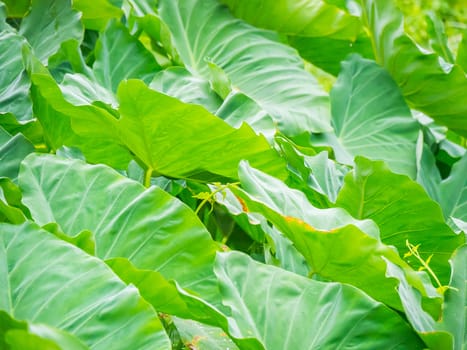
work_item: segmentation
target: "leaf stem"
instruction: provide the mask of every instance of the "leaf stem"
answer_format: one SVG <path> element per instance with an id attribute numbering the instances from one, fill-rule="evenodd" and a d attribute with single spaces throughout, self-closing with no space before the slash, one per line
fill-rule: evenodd
<path id="1" fill-rule="evenodd" d="M 150 166 L 148 169 L 146 169 L 144 176 L 144 180 L 143 185 L 147 188 L 149 188 L 151 184 L 151 178 L 153 170 Z"/>

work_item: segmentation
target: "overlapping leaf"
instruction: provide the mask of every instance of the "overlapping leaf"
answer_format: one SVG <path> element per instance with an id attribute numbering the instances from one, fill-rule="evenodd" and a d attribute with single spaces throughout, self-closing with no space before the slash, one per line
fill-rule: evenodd
<path id="1" fill-rule="evenodd" d="M 141 81 L 131 80 L 121 83 L 118 93 L 120 119 L 108 115 L 104 118 L 92 114 L 76 116 L 73 120 L 73 127 L 80 135 L 93 136 L 103 135 L 126 147 L 147 167 L 159 174 L 174 177 L 189 177 L 214 181 L 216 177 L 236 178 L 236 170 L 240 160 L 247 159 L 264 171 L 283 177 L 285 172 L 283 162 L 263 137 L 257 136 L 247 124 L 238 129 L 233 128 L 201 107 L 196 105 L 182 103 L 178 100 L 148 88 Z"/>
<path id="2" fill-rule="evenodd" d="M 396 346 L 415 349 L 424 348 L 419 340 L 398 314 L 381 304 L 376 302 L 355 288 L 337 283 L 324 283 L 310 280 L 274 267 L 260 264 L 243 254 L 236 252 L 218 254 L 215 272 L 219 280 L 224 303 L 231 308 L 233 317 L 243 332 L 256 336 L 263 344 L 265 349 L 339 348 L 357 346 L 361 349 L 387 348 Z M 379 320 L 383 320 L 388 327 L 378 327 Z"/>
<path id="3" fill-rule="evenodd" d="M 403 32 L 403 18 L 401 12 L 397 9 L 392 1 L 359 0 L 362 10 L 362 17 L 364 24 L 368 29 L 375 55 L 376 61 L 386 68 L 400 87 L 404 96 L 412 108 L 422 111 L 439 123 L 462 135 L 467 137 L 467 124 L 464 119 L 467 112 L 467 106 L 464 102 L 467 89 L 467 78 L 462 68 L 455 65 L 446 72 L 440 64 L 436 54 L 428 54 L 420 51 L 416 44 Z"/>
<path id="4" fill-rule="evenodd" d="M 240 90 L 255 101 L 277 121 L 279 128 L 287 134 L 297 134 L 306 131 L 328 131 L 330 128 L 327 96 L 319 87 L 311 75 L 304 70 L 302 61 L 291 48 L 279 43 L 273 33 L 260 30 L 234 18 L 228 11 L 215 0 L 198 0 L 168 1 L 162 0 L 160 4 L 160 15 L 171 31 L 177 49 L 188 70 L 207 79 L 212 79 L 209 61 L 223 70 L 235 88 Z"/>
<path id="5" fill-rule="evenodd" d="M 160 67 L 150 52 L 145 49 L 142 43 L 132 36 L 124 26 L 115 21 L 111 21 L 100 35 L 95 47 L 94 54 L 96 59 L 93 66 L 96 79 L 101 85 L 111 91 L 116 92 L 119 84 L 123 80 L 133 78 L 139 78 L 148 84 Z"/>
<path id="6" fill-rule="evenodd" d="M 334 148 L 337 161 L 351 165 L 354 157 L 358 155 L 362 155 L 372 159 L 383 160 L 396 172 L 406 174 L 414 178 L 416 174 L 416 142 L 418 135 L 418 126 L 391 76 L 382 68 L 372 61 L 361 58 L 357 55 L 353 55 L 341 64 L 343 68 L 331 92 L 332 118 L 332 123 L 335 130 L 335 137 L 333 134 L 323 135 L 324 140 Z"/>
<path id="7" fill-rule="evenodd" d="M 220 0 L 224 3 L 227 4 L 233 13 L 237 16 L 258 27 L 275 30 L 285 34 L 297 36 L 312 37 L 327 37 L 339 39 L 354 39 L 361 28 L 361 24 L 357 17 L 354 17 L 337 7 L 325 1 L 317 0 L 307 0 L 303 1 L 285 0 Z"/>
<path id="8" fill-rule="evenodd" d="M 109 164 L 117 168 L 126 168 L 131 158 L 131 156 L 127 149 L 109 140 L 104 134 L 95 135 L 92 137 L 85 137 L 78 135 L 71 127 L 71 121 L 75 116 L 91 118 L 101 120 L 107 117 L 112 118 L 111 111 L 104 105 L 99 106 L 95 105 L 75 105 L 65 100 L 57 84 L 50 75 L 42 72 L 33 72 L 32 79 L 33 84 L 31 93 L 34 103 L 34 111 L 38 118 L 44 130 L 44 137 L 51 148 L 55 150 L 64 145 L 71 147 L 78 147 L 90 162 Z"/>
<path id="9" fill-rule="evenodd" d="M 0 311 L 0 347 L 5 350 L 39 349 L 52 350 L 68 349 L 73 350 L 84 350 L 90 349 L 75 337 L 68 333 L 43 324 L 33 324 L 22 321 L 16 320 L 4 311 Z"/>
<path id="10" fill-rule="evenodd" d="M 81 12 L 82 14 L 82 20 L 85 27 L 90 29 L 99 30 L 103 29 L 106 25 L 110 19 L 118 19 L 122 16 L 122 12 L 120 8 L 122 4 L 122 0 L 73 0 L 73 8 Z"/>
<path id="11" fill-rule="evenodd" d="M 448 261 L 453 251 L 465 241 L 463 235 L 456 235 L 445 222 L 440 207 L 429 198 L 422 187 L 405 176 L 392 173 L 383 162 L 373 162 L 361 157 L 356 157 L 356 168 L 346 176 L 344 186 L 339 194 L 336 205 L 345 209 L 354 217 L 358 219 L 371 219 L 379 225 L 381 240 L 386 244 L 395 246 L 401 254 L 408 251 L 407 241 L 413 245 L 420 245 L 418 251 L 427 260 L 432 254 L 430 265 L 442 283 L 447 284 L 450 276 L 450 270 Z M 409 260 L 415 267 L 419 267 L 420 262 L 413 258 Z"/>
<path id="12" fill-rule="evenodd" d="M 211 89 L 208 81 L 191 75 L 186 69 L 179 67 L 171 67 L 158 73 L 150 83 L 150 87 L 156 90 L 164 93 L 168 95 L 179 99 L 184 102 L 198 104 L 206 108 L 209 112 L 214 113 L 218 109 L 222 102 L 221 98 Z"/>
<path id="13" fill-rule="evenodd" d="M 83 36 L 83 28 L 80 19 L 80 14 L 72 9 L 70 0 L 33 0 L 31 8 L 26 17 L 23 18 L 19 32 L 23 36 L 27 39 L 32 48 L 35 55 L 43 64 L 47 64 L 49 57 L 57 52 L 63 42 L 70 40 L 76 40 L 80 42 Z"/>
<path id="14" fill-rule="evenodd" d="M 380 242 L 378 230 L 374 223 L 368 220 L 363 221 L 355 220 L 344 210 L 339 208 L 325 209 L 318 209 L 312 206 L 302 192 L 288 188 L 280 181 L 274 178 L 249 167 L 246 163 L 242 163 L 239 170 L 241 183 L 245 191 L 233 190 L 245 203 L 247 211 L 258 212 L 262 214 L 278 228 L 292 241 L 299 252 L 304 256 L 311 268 L 311 274 L 316 274 L 325 278 L 353 285 L 363 290 L 373 297 L 397 309 L 401 308 L 399 297 L 395 290 L 395 280 L 386 278 L 386 262 L 384 258 L 398 265 L 403 269 L 411 283 L 425 296 L 434 297 L 439 296 L 430 285 L 426 285 L 409 267 L 399 256 L 396 251 Z M 439 299 L 427 300 L 431 312 L 439 314 Z"/>
<path id="15" fill-rule="evenodd" d="M 456 219 L 457 219 L 467 223 L 467 153 L 457 162 L 456 162 L 452 168 L 450 176 L 441 183 L 440 186 L 441 206 L 445 216 L 449 223 Z"/>
<path id="16" fill-rule="evenodd" d="M 19 177 L 20 185 L 23 191 L 23 201 L 30 210 L 34 221 L 42 225 L 57 222 L 64 233 L 73 236 L 84 230 L 94 232 L 96 244 L 96 256 L 103 259 L 118 257 L 126 257 L 140 268 L 158 271 L 166 277 L 175 279 L 184 287 L 194 290 L 210 300 L 217 293 L 212 277 L 212 265 L 216 248 L 207 231 L 194 214 L 186 206 L 157 187 L 152 187 L 146 190 L 142 185 L 119 174 L 113 170 L 104 166 L 91 166 L 77 160 L 67 160 L 45 155 L 43 156 L 32 156 L 26 159 Z"/>
<path id="17" fill-rule="evenodd" d="M 0 169 L 0 177 L 8 177 L 14 181 L 16 180 L 18 174 L 20 163 L 24 158 L 25 156 L 34 151 L 34 147 L 22 134 L 18 134 L 13 137 L 0 126 L 0 162 L 2 165 Z"/>
<path id="18" fill-rule="evenodd" d="M 36 323 L 42 323 L 70 333 L 76 336 L 85 344 L 94 349 L 126 349 L 133 346 L 142 349 L 169 349 L 169 342 L 155 311 L 140 296 L 134 287 L 124 285 L 102 261 L 88 255 L 77 248 L 53 236 L 32 223 L 26 223 L 20 226 L 0 224 L 0 259 L 1 283 L 3 287 L 0 292 L 0 308 L 15 318 Z"/>
<path id="19" fill-rule="evenodd" d="M 25 70 L 22 53 L 23 47 L 27 45 L 25 39 L 21 36 L 6 30 L 2 30 L 0 34 L 0 113 L 13 113 L 19 121 L 26 121 L 32 119 L 32 107 L 29 92 L 30 82 Z"/>

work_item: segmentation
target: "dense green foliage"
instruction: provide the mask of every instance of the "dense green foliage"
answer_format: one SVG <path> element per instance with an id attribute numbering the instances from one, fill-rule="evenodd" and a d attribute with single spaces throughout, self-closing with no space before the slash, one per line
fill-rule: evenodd
<path id="1" fill-rule="evenodd" d="M 467 212 L 467 55 L 466 14 L 461 1 L 282 0 L 0 0 L 0 350 L 235 349 L 418 349 L 461 350 L 466 348 Z"/>

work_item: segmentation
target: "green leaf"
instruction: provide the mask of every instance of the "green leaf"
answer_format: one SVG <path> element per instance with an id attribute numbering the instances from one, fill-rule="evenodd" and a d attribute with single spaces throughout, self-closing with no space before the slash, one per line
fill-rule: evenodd
<path id="1" fill-rule="evenodd" d="M 43 138 L 43 131 L 41 126 L 37 119 L 25 122 L 21 122 L 17 120 L 15 116 L 11 113 L 4 114 L 0 114 L 0 127 L 4 128 L 6 131 L 12 135 L 15 135 L 19 133 L 23 134 L 29 141 L 35 145 L 40 147 L 44 143 Z"/>
<path id="2" fill-rule="evenodd" d="M 76 147 L 80 149 L 86 157 L 89 162 L 104 163 L 122 169 L 126 168 L 131 158 L 130 154 L 124 147 L 109 141 L 109 138 L 105 138 L 103 133 L 99 133 L 93 137 L 88 137 L 78 136 L 71 127 L 71 119 L 77 116 L 81 117 L 94 118 L 99 121 L 106 117 L 111 118 L 115 118 L 110 114 L 111 110 L 94 105 L 76 106 L 66 100 L 63 96 L 57 84 L 50 75 L 41 73 L 33 73 L 31 94 L 34 102 L 34 111 L 38 118 L 44 130 L 44 137 L 51 148 L 55 150 L 64 145 L 71 147 Z M 75 101 L 83 97 L 81 96 L 75 96 Z"/>
<path id="3" fill-rule="evenodd" d="M 406 242 L 420 246 L 418 251 L 425 260 L 432 255 L 429 265 L 443 284 L 447 284 L 450 276 L 450 270 L 448 261 L 453 251 L 465 241 L 463 235 L 456 235 L 445 222 L 440 207 L 429 197 L 421 186 L 405 176 L 392 173 L 383 162 L 373 162 L 362 157 L 356 157 L 356 168 L 346 176 L 344 186 L 339 194 L 336 205 L 345 209 L 354 217 L 358 219 L 371 219 L 379 226 L 382 243 L 396 247 L 401 255 L 407 251 Z M 412 266 L 417 268 L 421 265 L 413 256 L 409 261 Z"/>
<path id="4" fill-rule="evenodd" d="M 311 275 L 317 275 L 326 279 L 351 284 L 361 289 L 377 300 L 397 309 L 401 309 L 400 299 L 395 290 L 395 280 L 386 278 L 386 259 L 391 261 L 403 268 L 409 280 L 423 295 L 432 298 L 440 298 L 433 287 L 424 284 L 406 262 L 402 260 L 394 249 L 380 242 L 378 229 L 372 221 L 368 220 L 359 221 L 354 219 L 342 208 L 318 209 L 312 206 L 302 192 L 288 188 L 284 183 L 242 163 L 239 169 L 239 174 L 242 186 L 245 191 L 233 189 L 234 193 L 244 201 L 251 212 L 258 212 L 271 222 L 288 238 L 292 241 L 297 249 L 305 258 L 311 268 Z M 427 305 L 433 313 L 437 313 L 439 308 L 439 299 L 426 299 Z"/>
<path id="5" fill-rule="evenodd" d="M 242 334 L 234 320 L 230 319 L 215 306 L 183 289 L 175 283 L 170 283 L 160 274 L 156 271 L 144 270 L 135 268 L 127 259 L 115 258 L 105 261 L 123 281 L 129 284 L 134 284 L 139 290 L 143 297 L 160 311 L 186 319 L 191 319 L 209 325 L 223 329 L 241 349 L 263 349 L 258 341 L 247 334 Z"/>
<path id="6" fill-rule="evenodd" d="M 330 130 L 328 97 L 311 75 L 304 70 L 303 63 L 294 50 L 278 42 L 278 37 L 270 32 L 260 30 L 234 18 L 225 7 L 214 0 L 161 0 L 160 5 L 160 15 L 171 31 L 175 45 L 188 70 L 209 80 L 211 76 L 208 62 L 213 63 L 225 72 L 235 89 L 248 96 L 273 117 L 282 131 L 290 136 L 307 131 L 321 132 Z"/>
<path id="7" fill-rule="evenodd" d="M 337 7 L 330 4 L 325 1 L 315 0 L 300 1 L 288 0 L 221 0 L 221 1 L 229 6 L 234 15 L 258 27 L 274 30 L 284 34 L 314 37 L 327 37 L 339 39 L 355 39 L 361 28 L 361 23 L 358 18 L 350 15 Z"/>
<path id="8" fill-rule="evenodd" d="M 348 170 L 346 167 L 330 159 L 327 151 L 321 152 L 313 156 L 306 155 L 299 151 L 293 143 L 285 138 L 279 136 L 275 138 L 279 144 L 284 155 L 289 163 L 289 169 L 297 180 L 296 183 L 289 178 L 289 184 L 305 193 L 312 203 L 315 202 L 323 207 L 329 207 L 329 201 L 333 203 L 336 201 L 337 195 L 343 184 L 343 179 Z M 325 197 L 325 200 L 320 198 Z"/>
<path id="9" fill-rule="evenodd" d="M 30 6 L 31 0 L 3 0 L 3 2 L 6 6 L 8 17 L 11 17 L 20 18 L 24 16 L 28 10 Z"/>
<path id="10" fill-rule="evenodd" d="M 441 176 L 439 170 L 436 165 L 436 159 L 434 155 L 430 149 L 427 144 L 423 143 L 420 150 L 417 155 L 418 157 L 417 161 L 418 165 L 417 174 L 417 182 L 422 185 L 429 196 L 435 201 L 439 202 L 440 194 L 440 190 Z"/>
<path id="11" fill-rule="evenodd" d="M 11 180 L 16 181 L 21 161 L 30 153 L 34 152 L 34 147 L 21 133 L 12 136 L 1 127 L 0 128 L 0 164 L 2 164 L 0 171 L 0 177 L 9 177 Z"/>
<path id="12" fill-rule="evenodd" d="M 75 106 L 81 106 L 90 105 L 96 102 L 102 102 L 111 108 L 116 108 L 118 105 L 116 98 L 112 91 L 103 87 L 97 82 L 95 78 L 90 78 L 82 74 L 77 73 L 73 74 L 66 74 L 60 84 L 60 89 L 66 101 Z"/>
<path id="13" fill-rule="evenodd" d="M 122 4 L 122 0 L 73 0 L 73 8 L 82 13 L 82 21 L 86 29 L 100 30 L 104 29 L 106 25 L 110 19 L 119 19 L 123 14 L 120 8 Z"/>
<path id="14" fill-rule="evenodd" d="M 94 53 L 96 59 L 93 66 L 96 79 L 101 85 L 111 91 L 116 92 L 119 84 L 122 80 L 134 78 L 140 79 L 147 83 L 151 81 L 154 75 L 160 68 L 155 59 L 150 52 L 146 50 L 142 43 L 138 41 L 135 37 L 131 36 L 126 27 L 115 21 L 110 21 L 103 33 L 102 31 L 96 44 Z"/>
<path id="15" fill-rule="evenodd" d="M 392 170 L 396 172 L 406 174 L 414 178 L 416 174 L 416 142 L 419 130 L 417 122 L 412 118 L 411 113 L 391 76 L 382 68 L 372 61 L 363 59 L 357 55 L 352 55 L 342 63 L 342 70 L 331 92 L 332 120 L 336 135 L 323 135 L 326 144 L 333 145 L 337 161 L 351 165 L 355 156 L 362 155 L 371 159 L 386 161 Z M 319 140 L 316 144 L 320 144 Z"/>
<path id="16" fill-rule="evenodd" d="M 21 202 L 22 198 L 22 194 L 19 188 L 8 178 L 0 178 L 0 222 L 9 222 L 15 224 L 19 224 L 25 221 L 27 217 L 31 217 L 29 211 Z"/>
<path id="17" fill-rule="evenodd" d="M 275 227 L 271 227 L 264 222 L 262 222 L 261 226 L 273 242 L 274 256 L 279 262 L 278 266 L 287 271 L 293 272 L 293 273 L 307 277 L 310 273 L 310 269 L 303 255 L 299 253 L 297 249 L 292 242 L 279 231 Z"/>
<path id="18" fill-rule="evenodd" d="M 452 224 L 451 218 L 461 219 L 459 220 L 467 221 L 467 176 L 466 178 L 467 170 L 467 153 L 460 160 L 456 162 L 452 168 L 450 176 L 444 180 L 442 182 L 440 186 L 440 197 L 441 195 L 440 203 L 444 214 L 449 223 Z"/>
<path id="19" fill-rule="evenodd" d="M 33 0 L 31 8 L 22 21 L 19 33 L 24 36 L 32 47 L 35 55 L 43 64 L 47 65 L 48 58 L 59 50 L 61 44 L 66 41 L 71 40 L 76 40 L 81 43 L 83 36 L 83 29 L 80 20 L 80 14 L 72 9 L 70 0 Z"/>
<path id="20" fill-rule="evenodd" d="M 218 109 L 222 102 L 222 100 L 211 88 L 208 81 L 190 74 L 185 68 L 179 67 L 171 67 L 157 73 L 149 86 L 151 88 L 158 91 L 181 100 L 186 103 L 191 103 L 200 105 L 206 108 L 209 112 L 214 113 Z"/>
<path id="21" fill-rule="evenodd" d="M 43 323 L 70 333 L 76 336 L 85 344 L 95 349 L 126 349 L 130 347 L 136 347 L 140 349 L 152 349 L 156 347 L 162 349 L 170 349 L 169 342 L 155 311 L 141 298 L 134 287 L 127 286 L 116 277 L 106 265 L 71 245 L 56 238 L 33 223 L 26 223 L 20 226 L 0 224 L 0 266 L 3 288 L 0 294 L 0 309 L 6 311 L 13 317 L 36 323 Z"/>
<path id="22" fill-rule="evenodd" d="M 73 128 L 81 135 L 88 136 L 114 138 L 116 143 L 124 145 L 145 165 L 159 174 L 171 177 L 186 177 L 214 181 L 220 177 L 229 178 L 236 178 L 237 167 L 241 159 L 248 159 L 257 167 L 280 177 L 284 177 L 285 171 L 282 160 L 263 137 L 256 136 L 249 126 L 244 125 L 239 129 L 234 129 L 218 118 L 212 115 L 200 106 L 182 103 L 178 100 L 148 88 L 141 81 L 130 80 L 121 82 L 118 93 L 120 120 L 107 115 L 105 119 L 90 115 L 77 115 L 73 120 Z"/>
<path id="23" fill-rule="evenodd" d="M 243 93 L 234 91 L 227 96 L 224 101 L 215 114 L 233 127 L 238 128 L 244 123 L 247 123 L 258 134 L 263 134 L 271 144 L 276 131 L 276 126 L 273 118 L 252 99 Z"/>
<path id="24" fill-rule="evenodd" d="M 372 49 L 370 39 L 365 34 L 361 33 L 355 40 L 342 40 L 325 37 L 310 37 L 292 36 L 288 38 L 289 44 L 297 50 L 303 58 L 310 62 L 314 65 L 331 74 L 337 76 L 341 69 L 341 62 L 345 60 L 348 55 L 352 53 L 357 53 L 363 57 L 370 59 L 374 59 L 374 55 Z"/>
<path id="25" fill-rule="evenodd" d="M 315 348 L 332 349 L 352 347 L 357 343 L 359 349 L 380 349 L 396 347 L 415 349 L 422 349 L 423 347 L 418 338 L 399 315 L 382 304 L 374 301 L 356 288 L 338 283 L 324 283 L 310 280 L 275 267 L 261 264 L 238 252 L 217 254 L 215 271 L 219 281 L 224 303 L 232 309 L 232 315 L 242 332 L 256 336 L 264 345 L 266 349 L 294 349 Z"/>
<path id="26" fill-rule="evenodd" d="M 62 43 L 58 51 L 53 55 L 49 57 L 48 64 L 48 68 L 51 74 L 55 79 L 57 81 L 63 81 L 63 76 L 67 73 L 78 73 L 91 75 L 91 69 L 86 64 L 81 48 L 82 43 L 77 40 L 69 40 Z"/>
<path id="27" fill-rule="evenodd" d="M 465 245 L 456 250 L 450 261 L 452 269 L 451 279 L 449 284 L 450 288 L 445 292 L 445 307 L 443 310 L 443 316 L 441 324 L 441 328 L 444 329 L 452 334 L 454 338 L 454 349 L 459 350 L 464 348 L 467 344 L 467 335 L 466 331 L 467 323 L 467 255 L 467 245 Z"/>
<path id="28" fill-rule="evenodd" d="M 417 45 L 403 32 L 403 17 L 401 12 L 397 9 L 392 1 L 358 0 L 362 7 L 362 20 L 367 28 L 371 39 L 376 61 L 387 69 L 401 88 L 403 94 L 412 108 L 419 110 L 433 118 L 437 123 L 448 126 L 451 130 L 467 137 L 467 124 L 464 119 L 467 112 L 467 105 L 464 101 L 465 91 L 467 91 L 467 79 L 463 70 L 460 66 L 455 65 L 446 72 L 439 63 L 438 56 L 434 54 L 421 52 Z"/>
<path id="29" fill-rule="evenodd" d="M 32 155 L 25 160 L 19 178 L 20 187 L 23 191 L 23 202 L 30 210 L 35 222 L 41 225 L 56 222 L 64 233 L 73 236 L 84 230 L 88 230 L 94 233 L 96 245 L 96 256 L 105 259 L 117 257 L 127 258 L 138 268 L 156 270 L 167 278 L 174 279 L 184 287 L 195 291 L 210 300 L 216 292 L 212 274 L 212 265 L 217 247 L 207 231 L 193 212 L 178 200 L 157 187 L 152 187 L 146 190 L 142 185 L 119 174 L 115 171 L 103 165 L 91 166 L 77 160 L 68 160 L 53 156 L 42 156 Z"/>
<path id="30" fill-rule="evenodd" d="M 466 72 L 467 70 L 467 29 L 465 29 L 463 34 L 462 39 L 459 45 L 458 52 L 456 59 L 456 64 L 457 64 L 463 68 L 464 72 Z"/>
<path id="31" fill-rule="evenodd" d="M 224 331 L 219 328 L 206 325 L 195 321 L 182 319 L 174 316 L 172 319 L 184 343 L 188 348 L 193 347 L 200 350 L 223 350 L 227 349 L 235 350 L 239 349 L 227 335 Z"/>
<path id="32" fill-rule="evenodd" d="M 31 100 L 29 96 L 29 92 L 30 82 L 25 70 L 25 66 L 23 62 L 22 50 L 27 44 L 23 37 L 11 32 L 5 31 L 0 31 L 0 70 L 3 74 L 0 74 L 0 113 L 13 113 L 17 119 L 21 121 L 27 121 L 32 119 L 32 111 Z"/>
<path id="33" fill-rule="evenodd" d="M 434 319 L 428 313 L 424 311 L 421 305 L 421 299 L 420 294 L 405 280 L 403 271 L 396 265 L 388 261 L 387 277 L 395 278 L 399 280 L 398 292 L 400 296 L 404 310 L 410 323 L 430 349 L 436 349 L 440 350 L 447 349 L 453 349 L 453 334 L 440 330 Z"/>
<path id="34" fill-rule="evenodd" d="M 426 17 L 428 27 L 427 31 L 430 37 L 431 46 L 439 56 L 443 58 L 445 62 L 450 63 L 454 63 L 454 58 L 452 53 L 448 45 L 448 39 L 446 34 L 444 25 L 440 18 L 438 18 L 434 12 L 429 12 Z"/>

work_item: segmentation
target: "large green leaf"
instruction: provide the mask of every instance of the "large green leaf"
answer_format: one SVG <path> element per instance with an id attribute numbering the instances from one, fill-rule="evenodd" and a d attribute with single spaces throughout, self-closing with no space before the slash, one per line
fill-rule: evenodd
<path id="1" fill-rule="evenodd" d="M 111 114 L 112 110 L 104 105 L 99 106 L 95 105 L 75 105 L 67 101 L 62 94 L 59 87 L 53 79 L 48 73 L 38 72 L 33 72 L 32 77 L 32 86 L 31 93 L 34 104 L 34 111 L 38 118 L 44 130 L 44 137 L 50 148 L 55 150 L 64 145 L 79 148 L 90 162 L 103 163 L 122 169 L 126 168 L 131 158 L 130 154 L 124 147 L 109 141 L 109 138 L 105 138 L 103 133 L 90 137 L 78 136 L 71 127 L 71 119 L 76 116 L 100 119 L 107 117 L 113 118 Z M 75 97 L 74 103 L 77 99 L 83 97 Z"/>
<path id="2" fill-rule="evenodd" d="M 451 130 L 467 137 L 467 125 L 466 121 L 467 107 L 465 100 L 465 91 L 467 91 L 467 78 L 461 66 L 454 65 L 447 73 L 442 67 L 436 54 L 422 52 L 417 46 L 403 31 L 403 17 L 401 12 L 397 9 L 392 1 L 364 0 L 358 0 L 362 8 L 362 19 L 371 39 L 376 61 L 387 69 L 401 88 L 403 94 L 412 108 L 419 110 L 433 118 L 436 122 L 448 126 Z"/>
<path id="3" fill-rule="evenodd" d="M 218 177 L 236 178 L 237 167 L 241 159 L 248 159 L 257 167 L 267 172 L 283 177 L 285 173 L 284 163 L 263 137 L 257 136 L 246 124 L 236 130 L 200 106 L 182 103 L 178 100 L 148 88 L 141 81 L 129 80 L 121 83 L 118 93 L 120 120 L 108 115 L 103 118 L 96 115 L 77 115 L 73 120 L 73 128 L 80 134 L 87 136 L 115 138 L 115 142 L 126 146 L 147 167 L 160 174 L 172 177 L 188 177 L 213 181 Z"/>
<path id="4" fill-rule="evenodd" d="M 374 349 L 399 348 L 422 349 L 423 346 L 418 338 L 399 315 L 382 304 L 373 300 L 356 288 L 336 283 L 324 283 L 311 280 L 277 268 L 255 262 L 246 255 L 236 252 L 230 252 L 217 255 L 215 271 L 219 281 L 224 303 L 232 309 L 232 315 L 242 332 L 256 336 L 264 345 L 265 349 L 327 349 L 350 348 L 356 346 L 360 349 Z"/>
<path id="5" fill-rule="evenodd" d="M 207 298 L 217 294 L 212 275 L 212 265 L 217 248 L 207 231 L 192 211 L 179 201 L 156 186 L 146 190 L 142 185 L 119 174 L 106 166 L 90 166 L 78 160 L 68 160 L 53 156 L 34 156 L 26 158 L 19 177 L 20 186 L 23 191 L 23 201 L 30 210 L 34 220 L 42 225 L 54 222 L 58 223 L 64 233 L 73 236 L 84 230 L 89 230 L 95 234 L 96 248 L 96 256 L 105 259 L 115 257 L 124 257 L 129 259 L 136 267 L 158 271 L 167 278 L 175 279 L 184 287 L 194 290 Z"/>
<path id="6" fill-rule="evenodd" d="M 280 129 L 286 134 L 293 135 L 308 131 L 322 132 L 330 130 L 328 98 L 311 75 L 304 70 L 303 63 L 294 50 L 287 46 L 279 43 L 273 33 L 260 30 L 234 18 L 225 7 L 214 0 L 161 0 L 160 5 L 160 15 L 171 31 L 175 45 L 188 70 L 207 79 L 212 79 L 212 72 L 209 63 L 213 63 L 224 71 L 234 87 L 255 101 L 276 120 Z"/>
<path id="7" fill-rule="evenodd" d="M 32 111 L 31 100 L 29 96 L 29 92 L 30 82 L 25 70 L 22 53 L 23 47 L 27 45 L 23 37 L 11 32 L 5 31 L 0 31 L 0 113 L 13 113 L 19 121 L 26 121 L 32 119 Z"/>
<path id="8" fill-rule="evenodd" d="M 454 250 L 464 242 L 464 235 L 456 235 L 445 222 L 440 207 L 429 197 L 421 186 L 405 176 L 392 173 L 383 162 L 373 162 L 362 157 L 356 157 L 356 168 L 345 177 L 344 185 L 339 194 L 336 205 L 345 209 L 354 217 L 358 219 L 372 219 L 379 227 L 382 242 L 396 247 L 400 254 L 407 251 L 407 241 L 413 245 L 421 245 L 418 249 L 423 258 L 427 259 L 431 254 L 430 266 L 443 284 L 447 284 L 450 276 L 449 258 Z M 413 258 L 409 262 L 415 267 L 419 267 L 421 263 Z"/>
<path id="9" fill-rule="evenodd" d="M 103 32 L 100 33 L 99 39 L 96 43 L 94 55 L 96 59 L 93 66 L 96 78 L 99 83 L 110 91 L 116 92 L 120 81 L 132 78 L 137 78 L 149 83 L 154 75 L 160 68 L 156 61 L 150 52 L 146 50 L 142 43 L 138 41 L 135 37 L 131 36 L 126 27 L 115 21 L 111 21 Z"/>
<path id="10" fill-rule="evenodd" d="M 303 1 L 287 0 L 221 0 L 221 2 L 227 4 L 233 13 L 237 16 L 258 27 L 275 30 L 285 34 L 315 37 L 329 37 L 339 39 L 354 39 L 360 30 L 361 24 L 357 17 L 351 16 L 344 11 L 333 5 L 321 0 L 307 0 Z"/>
<path id="11" fill-rule="evenodd" d="M 70 0 L 33 0 L 31 8 L 27 15 L 22 21 L 19 33 L 24 36 L 32 47 L 35 55 L 43 64 L 47 64 L 49 57 L 57 52 L 62 43 L 69 40 L 76 40 L 81 42 L 83 35 L 83 28 L 80 19 L 80 14 L 72 9 Z"/>
<path id="12" fill-rule="evenodd" d="M 21 161 L 30 153 L 34 151 L 34 147 L 21 133 L 12 136 L 1 127 L 0 128 L 0 162 L 1 166 L 0 171 L 0 177 L 8 177 L 14 181 L 16 181 Z"/>
<path id="13" fill-rule="evenodd" d="M 9 313 L 12 317 L 36 323 L 43 323 L 75 335 L 84 343 L 94 349 L 126 349 L 134 347 L 140 349 L 170 349 L 170 344 L 156 313 L 140 296 L 134 286 L 127 286 L 113 274 L 111 270 L 102 262 L 71 245 L 53 236 L 32 223 L 26 223 L 20 226 L 0 224 L 0 264 L 2 287 L 0 294 L 0 309 Z"/>
<path id="14" fill-rule="evenodd" d="M 357 55 L 352 55 L 342 63 L 342 70 L 331 92 L 332 120 L 336 135 L 323 135 L 328 144 L 333 146 L 337 160 L 343 163 L 352 164 L 354 156 L 361 155 L 372 159 L 385 160 L 393 171 L 406 174 L 414 178 L 416 174 L 416 143 L 419 128 L 404 100 L 396 84 L 385 70 L 372 61 L 364 59 Z"/>
<path id="15" fill-rule="evenodd" d="M 122 280 L 137 287 L 144 298 L 159 310 L 165 313 L 186 319 L 195 320 L 202 323 L 223 329 L 240 348 L 245 350 L 256 349 L 263 349 L 258 340 L 254 338 L 251 334 L 245 334 L 241 333 L 234 319 L 229 318 L 215 306 L 181 288 L 179 285 L 167 281 L 162 275 L 155 271 L 145 270 L 135 268 L 127 259 L 117 258 L 106 260 L 107 263 Z"/>
<path id="16" fill-rule="evenodd" d="M 402 260 L 394 249 L 380 242 L 378 229 L 371 220 L 358 221 L 353 218 L 342 208 L 318 209 L 312 206 L 302 192 L 288 188 L 284 183 L 242 163 L 239 170 L 239 174 L 242 186 L 246 191 L 232 189 L 235 194 L 243 200 L 247 211 L 258 212 L 262 214 L 289 238 L 311 267 L 311 275 L 316 275 L 335 281 L 351 284 L 361 289 L 377 300 L 381 301 L 397 309 L 401 309 L 400 299 L 395 290 L 396 281 L 386 277 L 386 260 L 391 261 L 404 269 L 408 279 L 424 296 L 440 297 L 430 285 L 425 285 L 418 275 Z M 426 300 L 430 312 L 438 313 L 438 299 Z"/>

